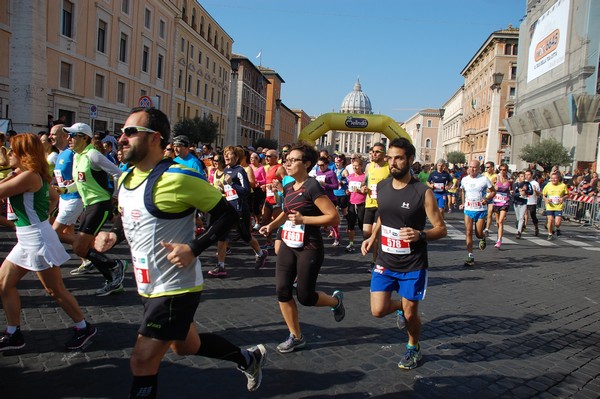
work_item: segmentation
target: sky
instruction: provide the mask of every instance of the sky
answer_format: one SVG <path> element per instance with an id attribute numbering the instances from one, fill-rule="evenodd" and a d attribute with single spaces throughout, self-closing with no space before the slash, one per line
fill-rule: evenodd
<path id="1" fill-rule="evenodd" d="M 356 80 L 360 79 L 363 92 L 369 97 L 374 113 L 387 115 L 400 122 L 405 121 L 420 110 L 427 108 L 440 108 L 464 82 L 461 72 L 492 32 L 511 26 L 518 28 L 526 12 L 526 0 L 299 0 L 201 0 L 200 4 L 234 40 L 233 53 L 244 55 L 256 64 L 275 70 L 285 82 L 282 86 L 281 99 L 286 106 L 292 109 L 302 109 L 312 117 L 329 112 L 338 112 L 345 96 L 352 91 Z"/>

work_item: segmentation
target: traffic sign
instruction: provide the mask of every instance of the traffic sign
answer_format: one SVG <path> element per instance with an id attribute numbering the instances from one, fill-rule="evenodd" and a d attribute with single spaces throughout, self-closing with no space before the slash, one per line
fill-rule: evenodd
<path id="1" fill-rule="evenodd" d="M 96 119 L 97 117 L 97 106 L 95 105 L 91 105 L 89 115 L 90 115 L 90 119 Z"/>
<path id="2" fill-rule="evenodd" d="M 480 154 L 478 158 L 479 160 L 480 162 L 483 158 L 482 154 L 481 156 Z"/>
<path id="3" fill-rule="evenodd" d="M 148 96 L 141 96 L 139 99 L 139 106 L 145 108 L 153 107 L 152 106 L 152 99 Z"/>

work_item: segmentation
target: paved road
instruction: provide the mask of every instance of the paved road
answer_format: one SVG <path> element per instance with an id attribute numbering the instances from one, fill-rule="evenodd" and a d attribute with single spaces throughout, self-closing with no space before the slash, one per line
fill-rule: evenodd
<path id="1" fill-rule="evenodd" d="M 500 251 L 491 246 L 476 255 L 476 268 L 462 267 L 465 254 L 461 213 L 453 213 L 448 217 L 449 237 L 429 245 L 431 265 L 427 297 L 420 307 L 423 323 L 423 364 L 413 371 L 403 371 L 397 367 L 407 336 L 396 329 L 394 318 L 374 319 L 369 313 L 369 281 L 365 258 L 330 246 L 332 239 L 327 239 L 326 259 L 319 278 L 319 288 L 327 292 L 342 288 L 346 295 L 347 319 L 337 324 L 328 308 L 300 308 L 302 327 L 309 344 L 306 350 L 285 355 L 275 353 L 275 346 L 287 336 L 274 294 L 274 257 L 264 271 L 254 272 L 250 249 L 236 242 L 228 262 L 230 278 L 207 281 L 205 294 L 196 316 L 200 330 L 220 333 L 243 347 L 265 342 L 270 352 L 260 391 L 247 393 L 244 378 L 230 363 L 195 357 L 166 356 L 159 375 L 159 395 L 163 398 L 442 398 L 553 397 L 598 398 L 600 394 L 600 291 L 599 262 L 600 236 L 597 230 L 570 225 L 563 227 L 564 237 L 554 242 L 534 238 L 528 231 L 522 240 L 514 240 L 514 228 L 508 227 L 508 239 Z M 102 283 L 99 274 L 72 277 L 67 272 L 78 264 L 74 259 L 63 268 L 66 286 L 74 292 L 89 320 L 100 329 L 92 344 L 78 352 L 67 352 L 61 348 L 69 336 L 70 320 L 41 289 L 40 283 L 31 275 L 21 282 L 23 325 L 27 346 L 22 350 L 0 354 L 0 398 L 126 398 L 130 382 L 128 359 L 142 311 L 131 274 L 126 279 L 127 293 L 98 299 L 92 292 Z M 0 255 L 5 255 L 15 243 L 13 233 L 0 229 Z M 214 260 L 212 250 L 202 257 L 207 271 Z M 114 253 L 126 259 L 128 249 L 120 246 Z M 7 324 L 1 313 L 0 326 Z"/>

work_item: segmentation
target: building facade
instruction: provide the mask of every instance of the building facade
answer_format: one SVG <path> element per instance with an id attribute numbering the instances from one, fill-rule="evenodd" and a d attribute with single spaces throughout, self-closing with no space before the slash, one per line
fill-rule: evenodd
<path id="1" fill-rule="evenodd" d="M 505 121 L 513 137 L 512 160 L 518 167 L 524 167 L 528 164 L 520 158 L 522 148 L 527 145 L 536 144 L 543 140 L 553 138 L 560 142 L 572 154 L 573 162 L 568 169 L 592 167 L 599 162 L 598 137 L 600 95 L 600 83 L 598 71 L 600 64 L 598 50 L 600 46 L 600 2 L 593 0 L 528 0 L 526 14 L 522 23 L 519 44 L 520 53 L 517 71 L 517 93 L 515 114 Z"/>
<path id="2" fill-rule="evenodd" d="M 444 103 L 442 107 L 444 111 L 442 117 L 441 128 L 439 132 L 436 151 L 436 159 L 447 159 L 448 153 L 461 151 L 461 138 L 463 134 L 463 108 L 464 86 L 461 86 L 452 96 L 449 100 Z"/>
<path id="3" fill-rule="evenodd" d="M 516 82 L 519 29 L 510 26 L 506 29 L 496 31 L 491 34 L 461 72 L 464 79 L 463 106 L 463 125 L 464 133 L 461 138 L 460 151 L 466 154 L 467 161 L 474 159 L 483 162 L 492 161 L 497 164 L 502 161 L 507 148 L 510 147 L 510 136 L 501 121 L 512 115 L 514 108 L 514 101 L 516 94 Z"/>
<path id="4" fill-rule="evenodd" d="M 230 69 L 229 58 L 233 40 L 195 0 L 150 0 L 142 2 L 130 0 L 108 0 L 92 2 L 80 0 L 60 0 L 48 2 L 29 0 L 7 0 L 1 2 L 0 43 L 2 54 L 0 65 L 0 92 L 1 118 L 11 118 L 16 131 L 37 131 L 46 127 L 50 119 L 62 119 L 67 125 L 77 122 L 89 123 L 97 131 L 115 131 L 121 128 L 131 108 L 140 105 L 152 105 L 164 111 L 173 123 L 184 117 L 207 116 L 218 122 L 221 142 L 226 131 Z"/>
<path id="5" fill-rule="evenodd" d="M 438 134 L 441 127 L 441 122 L 442 110 L 438 109 L 425 109 L 418 112 L 402 124 L 402 126 L 410 136 L 416 150 L 415 161 L 422 163 L 436 163 L 436 157 L 438 138 Z"/>

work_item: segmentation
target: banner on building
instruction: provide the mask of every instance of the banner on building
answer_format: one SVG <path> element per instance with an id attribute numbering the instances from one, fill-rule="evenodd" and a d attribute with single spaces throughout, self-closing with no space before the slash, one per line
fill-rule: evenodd
<path id="1" fill-rule="evenodd" d="M 556 67 L 562 64 L 565 60 L 568 32 L 568 24 L 570 5 L 570 0 L 557 0 L 555 4 L 547 11 L 531 26 L 530 31 L 531 38 L 528 59 L 527 81 L 529 82 Z"/>

